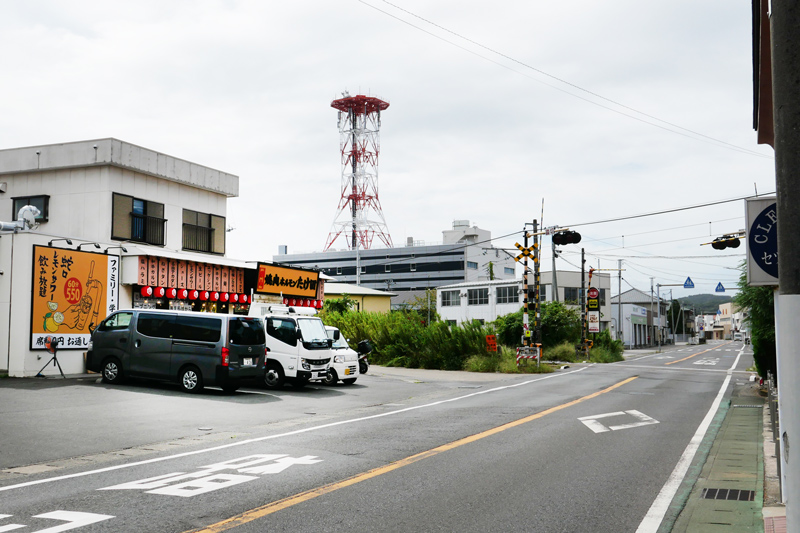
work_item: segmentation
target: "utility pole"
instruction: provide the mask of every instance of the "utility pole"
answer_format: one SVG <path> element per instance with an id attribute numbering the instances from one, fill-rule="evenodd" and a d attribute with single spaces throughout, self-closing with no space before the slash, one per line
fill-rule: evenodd
<path id="1" fill-rule="evenodd" d="M 553 297 L 553 301 L 559 302 L 557 277 L 556 262 L 557 253 L 555 241 L 551 239 L 552 245 L 552 279 Z"/>
<path id="2" fill-rule="evenodd" d="M 537 220 L 534 219 L 532 224 L 533 234 L 534 260 L 534 324 L 533 341 L 534 345 L 541 344 L 541 325 L 540 290 L 540 263 L 539 244 L 538 225 Z"/>
<path id="3" fill-rule="evenodd" d="M 580 296 L 581 320 L 581 349 L 584 356 L 588 356 L 587 341 L 586 309 L 586 299 L 585 295 L 586 291 L 585 278 L 585 249 L 581 248 L 581 287 Z"/>
<path id="4" fill-rule="evenodd" d="M 778 251 L 779 285 L 775 300 L 776 329 L 781 453 L 780 452 L 783 497 L 787 505 L 787 531 L 797 531 L 800 526 L 800 412 L 797 408 L 800 396 L 797 383 L 800 378 L 800 332 L 797 327 L 797 318 L 800 314 L 800 244 L 796 234 L 800 226 L 800 183 L 797 178 L 800 167 L 800 42 L 795 35 L 800 24 L 800 4 L 789 0 L 772 0 L 770 13 L 774 134 L 778 227 Z"/>
<path id="5" fill-rule="evenodd" d="M 623 325 L 621 320 L 622 318 L 621 280 L 622 264 L 622 260 L 618 258 L 618 322 L 618 326 L 617 339 L 623 341 Z"/>

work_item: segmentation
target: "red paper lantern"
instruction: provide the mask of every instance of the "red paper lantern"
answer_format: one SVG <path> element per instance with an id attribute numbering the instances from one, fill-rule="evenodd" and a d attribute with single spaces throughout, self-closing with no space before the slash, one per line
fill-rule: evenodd
<path id="1" fill-rule="evenodd" d="M 154 291 L 154 293 L 157 298 L 161 298 L 164 297 L 165 293 L 165 289 L 162 287 L 156 287 Z"/>
<path id="2" fill-rule="evenodd" d="M 283 304 L 285 305 L 289 305 L 289 299 L 287 298 L 283 298 Z"/>
<path id="3" fill-rule="evenodd" d="M 292 299 L 291 301 L 291 305 L 294 306 L 298 305 L 297 304 L 297 299 Z"/>
<path id="4" fill-rule="evenodd" d="M 240 302 L 243 303 L 247 303 L 249 298 L 248 295 L 244 294 L 241 294 L 239 298 Z"/>
<path id="5" fill-rule="evenodd" d="M 188 296 L 190 300 L 196 300 L 199 296 L 199 295 L 198 291 L 194 290 L 189 292 Z"/>
<path id="6" fill-rule="evenodd" d="M 235 303 L 236 301 L 237 303 L 239 299 L 239 295 L 235 293 L 232 293 L 230 297 L 230 300 Z"/>
<path id="7" fill-rule="evenodd" d="M 189 291 L 186 289 L 181 289 L 177 291 L 177 297 L 180 299 L 185 299 L 188 297 Z"/>
<path id="8" fill-rule="evenodd" d="M 210 299 L 213 301 L 218 301 L 220 298 L 220 293 L 215 291 L 210 294 Z"/>
<path id="9" fill-rule="evenodd" d="M 199 295 L 199 299 L 203 301 L 207 301 L 209 298 L 209 292 L 207 291 L 201 291 Z"/>
<path id="10" fill-rule="evenodd" d="M 141 288 L 140 292 L 141 296 L 145 297 L 149 297 L 152 296 L 153 292 L 153 288 L 149 286 L 146 286 Z"/>
<path id="11" fill-rule="evenodd" d="M 224 302 L 228 302 L 230 298 L 230 294 L 228 293 L 221 293 L 220 298 L 221 301 Z"/>
<path id="12" fill-rule="evenodd" d="M 317 309 L 322 309 L 323 307 L 323 301 L 321 300 L 317 300 L 316 302 L 317 306 L 316 304 Z"/>
<path id="13" fill-rule="evenodd" d="M 173 288 L 169 288 L 166 290 L 166 294 L 168 298 L 172 299 L 176 298 L 177 294 L 177 289 Z"/>

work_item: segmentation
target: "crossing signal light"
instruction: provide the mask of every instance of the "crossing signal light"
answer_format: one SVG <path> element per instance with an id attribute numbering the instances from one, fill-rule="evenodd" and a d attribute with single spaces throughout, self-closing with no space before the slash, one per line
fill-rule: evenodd
<path id="1" fill-rule="evenodd" d="M 732 248 L 737 248 L 741 245 L 738 236 L 726 235 L 717 238 L 712 241 L 712 248 L 719 250 L 722 250 L 729 247 Z"/>
<path id="2" fill-rule="evenodd" d="M 553 234 L 552 238 L 555 245 L 559 245 L 576 244 L 581 241 L 581 235 L 574 231 L 564 231 Z"/>

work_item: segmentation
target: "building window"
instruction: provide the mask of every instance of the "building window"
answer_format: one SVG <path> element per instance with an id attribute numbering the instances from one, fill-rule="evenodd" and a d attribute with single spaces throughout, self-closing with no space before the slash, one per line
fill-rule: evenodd
<path id="1" fill-rule="evenodd" d="M 342 268 L 340 267 L 336 267 L 336 273 L 337 275 L 341 275 L 342 273 Z"/>
<path id="2" fill-rule="evenodd" d="M 468 261 L 467 264 L 467 268 L 470 269 L 478 269 L 478 263 L 476 262 L 472 262 Z"/>
<path id="3" fill-rule="evenodd" d="M 505 287 L 497 287 L 496 291 L 497 303 L 498 304 L 516 303 L 519 302 L 518 288 L 515 286 L 507 286 Z"/>
<path id="4" fill-rule="evenodd" d="M 468 305 L 488 305 L 488 298 L 489 288 L 480 288 L 478 289 L 468 289 Z"/>
<path id="5" fill-rule="evenodd" d="M 579 298 L 580 289 L 576 287 L 564 287 L 564 302 L 569 303 L 576 304 L 580 302 L 580 296 Z"/>
<path id="6" fill-rule="evenodd" d="M 453 291 L 441 291 L 441 303 L 442 307 L 456 306 L 460 306 L 460 292 L 457 290 Z"/>
<path id="7" fill-rule="evenodd" d="M 366 274 L 366 267 L 364 266 L 360 266 L 360 273 L 362 274 Z"/>
<path id="8" fill-rule="evenodd" d="M 415 263 L 411 263 L 413 264 L 410 264 L 410 271 L 412 272 L 416 272 L 417 270 L 416 264 Z"/>
<path id="9" fill-rule="evenodd" d="M 391 272 L 391 266 L 389 265 L 385 265 L 385 272 Z"/>
<path id="10" fill-rule="evenodd" d="M 117 240 L 126 240 L 160 246 L 165 245 L 165 227 L 167 222 L 164 216 L 164 204 L 158 203 L 121 194 L 113 193 L 112 198 L 112 219 L 111 238 Z"/>
<path id="11" fill-rule="evenodd" d="M 17 220 L 21 208 L 27 205 L 33 206 L 39 209 L 40 213 L 35 220 L 38 222 L 47 222 L 49 217 L 49 196 L 45 195 L 38 195 L 40 196 L 17 197 L 12 199 L 13 201 L 13 210 L 11 220 Z"/>
<path id="12" fill-rule="evenodd" d="M 507 275 L 511 275 L 511 276 L 515 275 L 515 269 L 512 267 L 504 267 L 504 274 Z"/>
<path id="13" fill-rule="evenodd" d="M 599 289 L 599 305 L 602 306 L 606 305 L 606 289 Z"/>
<path id="14" fill-rule="evenodd" d="M 186 209 L 183 209 L 183 249 L 188 250 L 213 253 L 224 254 L 225 250 L 225 218 L 217 215 L 202 213 Z"/>

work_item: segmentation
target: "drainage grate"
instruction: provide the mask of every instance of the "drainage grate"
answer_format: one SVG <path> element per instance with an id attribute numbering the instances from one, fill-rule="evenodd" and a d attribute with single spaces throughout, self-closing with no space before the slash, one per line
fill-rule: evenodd
<path id="1" fill-rule="evenodd" d="M 755 491 L 749 490 L 727 489 L 707 489 L 702 490 L 702 498 L 705 499 L 719 500 L 738 501 L 754 501 Z"/>
<path id="2" fill-rule="evenodd" d="M 740 408 L 762 408 L 762 405 L 746 404 L 736 404 L 738 405 L 734 405 L 731 407 Z"/>

